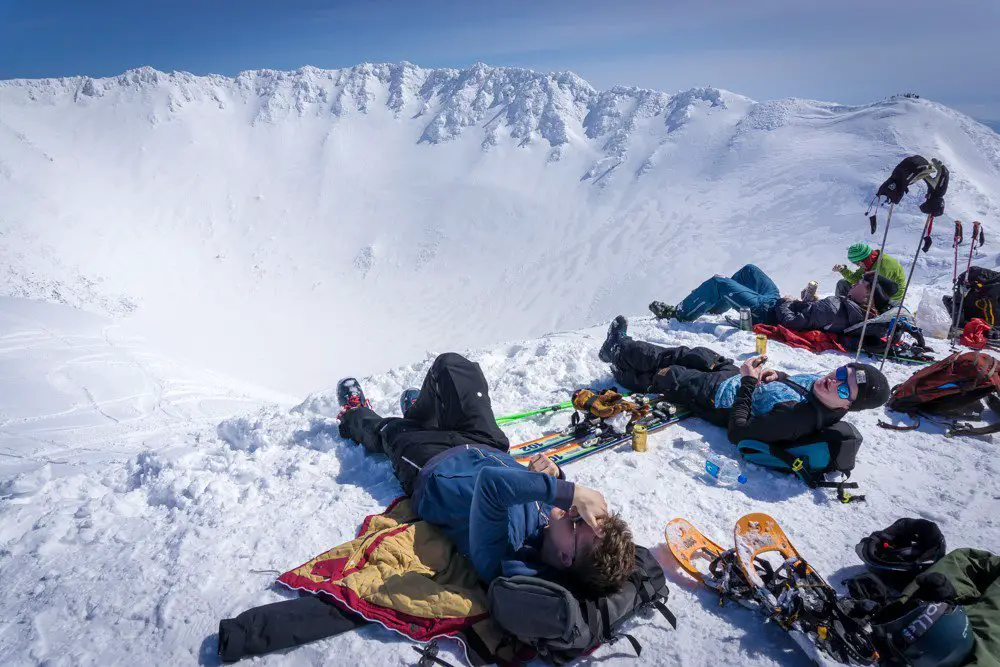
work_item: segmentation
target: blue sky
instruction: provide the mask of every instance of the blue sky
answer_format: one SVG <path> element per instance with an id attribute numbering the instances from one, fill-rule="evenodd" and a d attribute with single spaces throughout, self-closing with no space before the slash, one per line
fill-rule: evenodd
<path id="1" fill-rule="evenodd" d="M 576 72 L 600 89 L 621 83 L 671 91 L 710 84 L 759 99 L 794 96 L 852 103 L 873 101 L 897 92 L 914 91 L 986 120 L 1000 120 L 1000 2 L 989 0 L 874 2 L 870 0 L 708 0 L 522 1 L 493 2 L 436 0 L 321 2 L 317 0 L 241 1 L 0 0 L 0 79 L 80 75 L 109 76 L 145 64 L 160 69 L 232 75 L 247 68 L 294 69 L 304 65 L 338 69 L 362 62 L 412 61 L 417 65 L 463 67 L 474 62 Z"/>

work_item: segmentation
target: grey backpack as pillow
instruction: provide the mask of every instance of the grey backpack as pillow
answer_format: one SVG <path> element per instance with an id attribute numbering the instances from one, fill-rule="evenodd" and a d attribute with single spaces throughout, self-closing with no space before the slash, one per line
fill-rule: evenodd
<path id="1" fill-rule="evenodd" d="M 674 628 L 676 620 L 665 604 L 669 594 L 662 569 L 647 548 L 636 545 L 636 569 L 619 592 L 596 599 L 582 599 L 560 584 L 536 577 L 525 576 L 499 577 L 491 583 L 488 593 L 489 612 L 496 623 L 513 637 L 534 648 L 542 659 L 555 664 L 561 664 L 590 653 L 603 643 L 613 643 L 624 636 L 631 643 L 637 654 L 641 654 L 641 647 L 635 638 L 621 630 L 623 624 L 640 612 L 650 608 L 658 609 Z"/>

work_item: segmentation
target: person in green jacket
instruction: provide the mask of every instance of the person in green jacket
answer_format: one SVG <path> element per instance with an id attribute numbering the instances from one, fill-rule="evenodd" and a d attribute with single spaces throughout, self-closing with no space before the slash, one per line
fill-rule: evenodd
<path id="1" fill-rule="evenodd" d="M 851 287 L 862 279 L 866 273 L 873 271 L 880 252 L 872 249 L 867 243 L 861 242 L 853 245 L 848 249 L 848 260 L 860 267 L 852 271 L 842 264 L 838 264 L 833 267 L 833 271 L 839 273 L 844 277 L 836 285 L 835 294 L 842 297 L 846 296 Z M 897 297 L 902 298 L 906 282 L 906 274 L 899 261 L 886 252 L 882 257 L 879 273 L 893 281 L 897 286 Z"/>
<path id="2" fill-rule="evenodd" d="M 973 635 L 972 652 L 959 663 L 965 667 L 1000 667 L 1000 557 L 989 552 L 975 549 L 958 549 L 949 553 L 924 572 L 903 590 L 901 601 L 918 600 L 927 603 L 945 603 L 962 606 Z M 933 637 L 933 632 L 927 631 L 923 639 L 933 640 L 940 645 L 913 646 L 917 653 L 927 651 L 922 660 L 906 660 L 904 664 L 914 663 L 929 664 L 927 660 L 936 652 L 950 655 L 952 659 L 962 659 L 956 653 L 964 637 L 956 635 L 949 640 L 947 636 Z"/>

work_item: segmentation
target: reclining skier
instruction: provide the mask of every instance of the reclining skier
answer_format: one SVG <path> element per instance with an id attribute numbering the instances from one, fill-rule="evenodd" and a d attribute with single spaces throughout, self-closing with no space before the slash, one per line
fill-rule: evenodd
<path id="1" fill-rule="evenodd" d="M 495 422 L 486 381 L 478 365 L 453 352 L 438 356 L 424 380 L 421 390 L 406 390 L 400 400 L 404 418 L 383 418 L 372 410 L 358 382 L 350 377 L 338 383 L 338 400 L 342 406 L 340 435 L 362 444 L 369 453 L 387 453 L 396 476 L 420 518 L 441 527 L 464 555 L 468 556 L 482 581 L 488 583 L 498 576 L 568 574 L 586 594 L 600 595 L 619 590 L 635 567 L 635 548 L 628 525 L 616 514 L 609 514 L 604 497 L 598 491 L 566 481 L 560 469 L 542 454 L 534 458 L 529 471 L 508 454 L 509 442 Z"/>
<path id="2" fill-rule="evenodd" d="M 693 321 L 705 313 L 722 314 L 733 308 L 749 308 L 754 323 L 780 325 L 795 331 L 818 330 L 836 334 L 864 321 L 874 275 L 869 275 L 850 288 L 846 296 L 830 296 L 814 301 L 780 297 L 775 283 L 760 269 L 754 265 L 745 265 L 730 278 L 718 276 L 708 279 L 676 306 L 671 306 L 659 301 L 652 302 L 649 307 L 655 316 L 660 319 L 675 318 L 682 322 Z M 873 310 L 880 312 L 887 309 L 897 289 L 895 283 L 881 274 L 875 286 Z"/>
<path id="3" fill-rule="evenodd" d="M 600 359 L 611 364 L 615 379 L 627 389 L 638 392 L 653 392 L 663 394 L 667 400 L 692 410 L 700 417 L 727 429 L 729 439 L 734 445 L 744 440 L 754 440 L 766 443 L 781 443 L 794 441 L 835 424 L 849 412 L 879 407 L 889 399 L 889 384 L 879 369 L 867 364 L 849 363 L 826 374 L 803 374 L 790 376 L 783 372 L 765 368 L 766 356 L 750 358 L 739 368 L 730 360 L 707 348 L 663 347 L 630 338 L 627 334 L 627 320 L 619 315 L 610 325 L 607 337 L 599 352 Z"/>

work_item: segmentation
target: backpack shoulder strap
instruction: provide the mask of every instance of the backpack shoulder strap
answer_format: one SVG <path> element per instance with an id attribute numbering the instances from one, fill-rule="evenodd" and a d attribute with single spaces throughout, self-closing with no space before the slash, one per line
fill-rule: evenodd
<path id="1" fill-rule="evenodd" d="M 824 425 L 823 412 L 819 405 L 817 405 L 815 397 L 812 392 L 807 390 L 797 383 L 786 378 L 783 378 L 778 381 L 794 390 L 801 395 L 806 402 L 813 406 L 816 416 L 816 430 L 818 431 L 822 429 Z"/>

